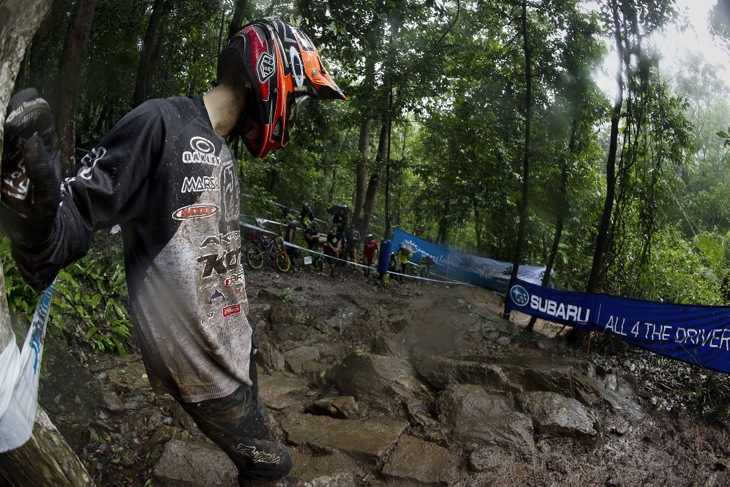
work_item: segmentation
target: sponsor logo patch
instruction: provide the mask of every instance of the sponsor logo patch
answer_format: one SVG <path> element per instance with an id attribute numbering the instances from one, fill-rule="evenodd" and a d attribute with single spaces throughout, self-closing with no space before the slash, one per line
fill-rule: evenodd
<path id="1" fill-rule="evenodd" d="M 201 192 L 209 190 L 212 191 L 219 190 L 218 181 L 215 177 L 203 176 L 197 176 L 195 177 L 185 177 L 181 190 L 182 193 Z"/>
<path id="2" fill-rule="evenodd" d="M 194 204 L 179 209 L 172 213 L 172 217 L 176 220 L 183 220 L 203 218 L 212 216 L 218 213 L 220 209 L 217 205 L 205 204 Z"/>
<path id="3" fill-rule="evenodd" d="M 514 285 L 510 291 L 512 299 L 518 306 L 523 306 L 527 305 L 530 299 L 530 295 L 525 288 L 519 285 Z"/>
<path id="4" fill-rule="evenodd" d="M 201 244 L 199 248 L 204 248 L 210 245 L 219 245 L 232 243 L 240 241 L 240 231 L 236 230 L 237 231 L 232 231 L 226 234 L 214 235 L 206 237 Z"/>
<path id="5" fill-rule="evenodd" d="M 274 73 L 275 69 L 275 61 L 272 55 L 265 51 L 259 58 L 257 65 L 257 72 L 260 84 L 267 82 L 271 78 Z"/>
<path id="6" fill-rule="evenodd" d="M 241 272 L 230 276 L 225 279 L 225 285 L 226 287 L 230 287 L 238 283 L 240 283 L 244 282 L 244 274 L 245 273 Z"/>
<path id="7" fill-rule="evenodd" d="M 210 254 L 199 257 L 196 261 L 203 264 L 203 270 L 201 276 L 202 280 L 212 276 L 214 272 L 221 276 L 235 271 L 239 267 L 240 261 L 240 253 L 241 249 L 238 248 L 227 252 Z"/>
<path id="8" fill-rule="evenodd" d="M 223 308 L 222 313 L 224 318 L 233 315 L 237 314 L 241 312 L 241 305 L 239 304 L 235 304 L 233 305 L 227 306 Z"/>
<path id="9" fill-rule="evenodd" d="M 221 302 L 225 299 L 223 294 L 218 290 L 215 290 L 215 291 L 211 296 L 209 300 L 209 304 L 216 304 Z"/>
<path id="10" fill-rule="evenodd" d="M 194 137 L 190 139 L 190 144 L 192 151 L 185 151 L 182 155 L 182 161 L 186 164 L 205 164 L 214 166 L 218 166 L 221 162 L 221 158 L 215 154 L 215 145 L 208 139 L 201 137 Z"/>

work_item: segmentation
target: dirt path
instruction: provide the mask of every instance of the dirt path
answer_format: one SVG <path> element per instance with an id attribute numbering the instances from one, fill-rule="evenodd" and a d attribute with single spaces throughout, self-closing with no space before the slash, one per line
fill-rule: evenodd
<path id="1" fill-rule="evenodd" d="M 538 457 L 528 467 L 530 476 L 509 482 L 526 485 L 567 484 L 576 485 L 602 477 L 608 485 L 626 485 L 629 478 L 646 480 L 646 469 L 667 474 L 656 476 L 656 485 L 670 479 L 683 479 L 691 485 L 694 469 L 703 469 L 698 476 L 708 485 L 721 485 L 728 477 L 729 461 L 727 420 L 730 388 L 726 377 L 697 370 L 685 364 L 661 358 L 610 340 L 598 340 L 592 346 L 588 367 L 631 379 L 647 419 L 631 434 L 625 425 L 601 425 L 607 431 L 613 431 L 614 441 L 600 441 L 591 446 L 557 441 L 545 442 Z M 46 408 L 68 400 L 68 408 L 56 408 L 54 423 L 81 423 L 81 428 L 70 434 L 77 452 L 99 485 L 147 485 L 166 443 L 172 439 L 196 439 L 206 442 L 178 405 L 168 397 L 152 393 L 140 358 L 132 346 L 126 357 L 92 355 L 78 349 L 72 353 L 85 362 L 84 373 L 60 372 L 60 366 L 49 364 L 59 372 L 55 384 L 45 383 Z M 283 340 L 284 331 L 270 321 L 271 303 L 285 303 L 306 316 L 307 323 L 339 327 L 339 333 L 330 333 L 327 339 L 333 350 L 369 350 L 376 338 L 390 333 L 384 326 L 404 328 L 424 313 L 436 320 L 448 320 L 449 310 L 434 308 L 434 303 L 457 297 L 459 305 L 468 310 L 486 310 L 500 316 L 503 308 L 502 295 L 472 286 L 441 285 L 391 282 L 387 286 L 348 268 L 335 278 L 301 269 L 285 275 L 266 268 L 260 271 L 247 271 L 247 287 L 251 303 L 251 313 L 262 326 L 264 338 L 277 346 L 295 347 L 305 336 L 294 330 Z M 500 351 L 507 358 L 511 350 L 527 348 L 532 355 L 566 354 L 584 360 L 584 350 L 565 348 L 558 334 L 563 327 L 538 320 L 535 329 L 539 334 L 513 333 L 510 345 Z M 512 312 L 511 323 L 523 329 L 529 321 L 529 316 Z M 361 310 L 369 319 L 350 324 L 347 310 Z M 99 399 L 87 398 L 81 390 L 90 385 L 98 389 Z M 495 350 L 490 343 L 477 344 L 477 350 Z M 77 386 L 69 380 L 74 374 L 81 381 Z M 537 336 L 549 346 L 535 346 Z M 304 395 L 298 408 L 312 399 Z M 369 485 L 383 485 L 374 479 Z"/>

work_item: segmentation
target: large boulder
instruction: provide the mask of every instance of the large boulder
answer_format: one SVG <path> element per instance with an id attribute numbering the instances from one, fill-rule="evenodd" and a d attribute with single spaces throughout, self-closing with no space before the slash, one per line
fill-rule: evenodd
<path id="1" fill-rule="evenodd" d="M 390 356 L 383 356 L 366 353 L 351 353 L 326 373 L 328 381 L 334 384 L 341 393 L 354 396 L 357 400 L 371 400 L 375 397 L 384 395 L 390 397 L 394 395 L 398 397 L 409 397 L 419 391 L 421 383 L 415 378 L 415 372 L 410 364 L 402 358 Z"/>
<path id="2" fill-rule="evenodd" d="M 594 420 L 587 412 L 583 405 L 576 400 L 551 392 L 528 392 L 515 395 L 523 411 L 531 416 L 535 429 L 538 434 L 550 436 L 584 436 L 591 437 L 597 435 L 594 426 Z"/>
<path id="3" fill-rule="evenodd" d="M 475 443 L 480 445 L 497 446 L 526 455 L 532 454 L 534 450 L 534 431 L 530 417 L 515 410 L 514 404 L 510 396 L 489 392 L 479 385 L 454 384 L 447 387 L 436 401 L 440 421 L 452 431 L 453 439 L 461 443 Z"/>
<path id="4" fill-rule="evenodd" d="M 166 445 L 163 454 L 154 468 L 155 485 L 193 487 L 202 485 L 228 487 L 238 486 L 238 475 L 236 467 L 224 452 L 210 443 L 174 440 L 170 440 Z"/>
<path id="5" fill-rule="evenodd" d="M 406 434 L 402 436 L 395 447 L 382 471 L 383 475 L 392 482 L 410 485 L 437 485 L 452 484 L 458 475 L 457 468 L 459 461 L 457 456 L 444 447 L 422 440 Z"/>
<path id="6" fill-rule="evenodd" d="M 389 418 L 368 418 L 360 420 L 340 420 L 328 417 L 297 413 L 291 413 L 282 419 L 281 426 L 287 436 L 289 442 L 295 445 L 305 445 L 314 450 L 325 454 L 344 453 L 353 458 L 372 464 L 382 461 L 385 456 L 391 449 L 408 425 L 405 421 Z"/>
<path id="7" fill-rule="evenodd" d="M 434 388 L 442 389 L 451 384 L 457 383 L 482 385 L 490 390 L 516 392 L 545 390 L 570 395 L 574 388 L 575 367 L 573 363 L 550 359 L 540 359 L 530 356 L 520 357 L 516 359 L 495 361 L 484 359 L 457 359 L 434 355 L 420 356 L 416 361 L 416 369 L 420 376 Z"/>

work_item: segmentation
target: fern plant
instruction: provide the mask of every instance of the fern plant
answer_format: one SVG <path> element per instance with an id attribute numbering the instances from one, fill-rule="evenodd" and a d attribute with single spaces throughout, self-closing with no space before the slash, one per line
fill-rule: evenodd
<path id="1" fill-rule="evenodd" d="M 126 276 L 121 260 L 121 249 L 119 245 L 99 246 L 102 250 L 91 252 L 83 258 L 60 271 L 56 280 L 55 293 L 50 312 L 49 331 L 57 337 L 68 338 L 72 337 L 86 344 L 94 350 L 124 355 L 131 333 L 131 321 L 124 303 L 127 297 Z M 2 257 L 9 307 L 17 315 L 24 315 L 30 319 L 39 296 L 22 278 L 10 253 L 9 239 L 5 236 L 0 244 L 0 256 Z"/>

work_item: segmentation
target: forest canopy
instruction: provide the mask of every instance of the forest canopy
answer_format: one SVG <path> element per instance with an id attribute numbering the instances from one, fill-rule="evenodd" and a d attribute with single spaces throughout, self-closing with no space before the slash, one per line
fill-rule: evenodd
<path id="1" fill-rule="evenodd" d="M 54 108 L 62 137 L 65 173 L 70 173 L 79 159 L 130 109 L 148 99 L 207 92 L 215 81 L 215 57 L 230 35 L 249 20 L 274 15 L 302 27 L 313 38 L 330 73 L 349 98 L 345 103 L 309 103 L 301 112 L 289 146 L 260 160 L 251 158 L 241 144 L 235 147 L 246 215 L 282 218 L 270 201 L 293 207 L 308 203 L 319 217 L 333 204 L 347 204 L 360 231 L 387 239 L 394 226 L 440 244 L 496 259 L 550 267 L 559 289 L 595 291 L 656 301 L 727 305 L 730 267 L 730 170 L 727 165 L 730 142 L 729 89 L 716 66 L 698 52 L 684 60 L 684 71 L 666 77 L 653 35 L 687 19 L 673 0 L 583 2 L 575 0 L 451 0 L 287 2 L 132 0 L 55 0 L 26 54 L 15 88 L 37 87 Z M 718 44 L 730 49 L 728 0 L 719 0 L 707 21 Z M 608 59 L 617 59 L 612 73 L 605 74 Z M 603 89 L 607 77 L 612 80 L 612 90 Z"/>

